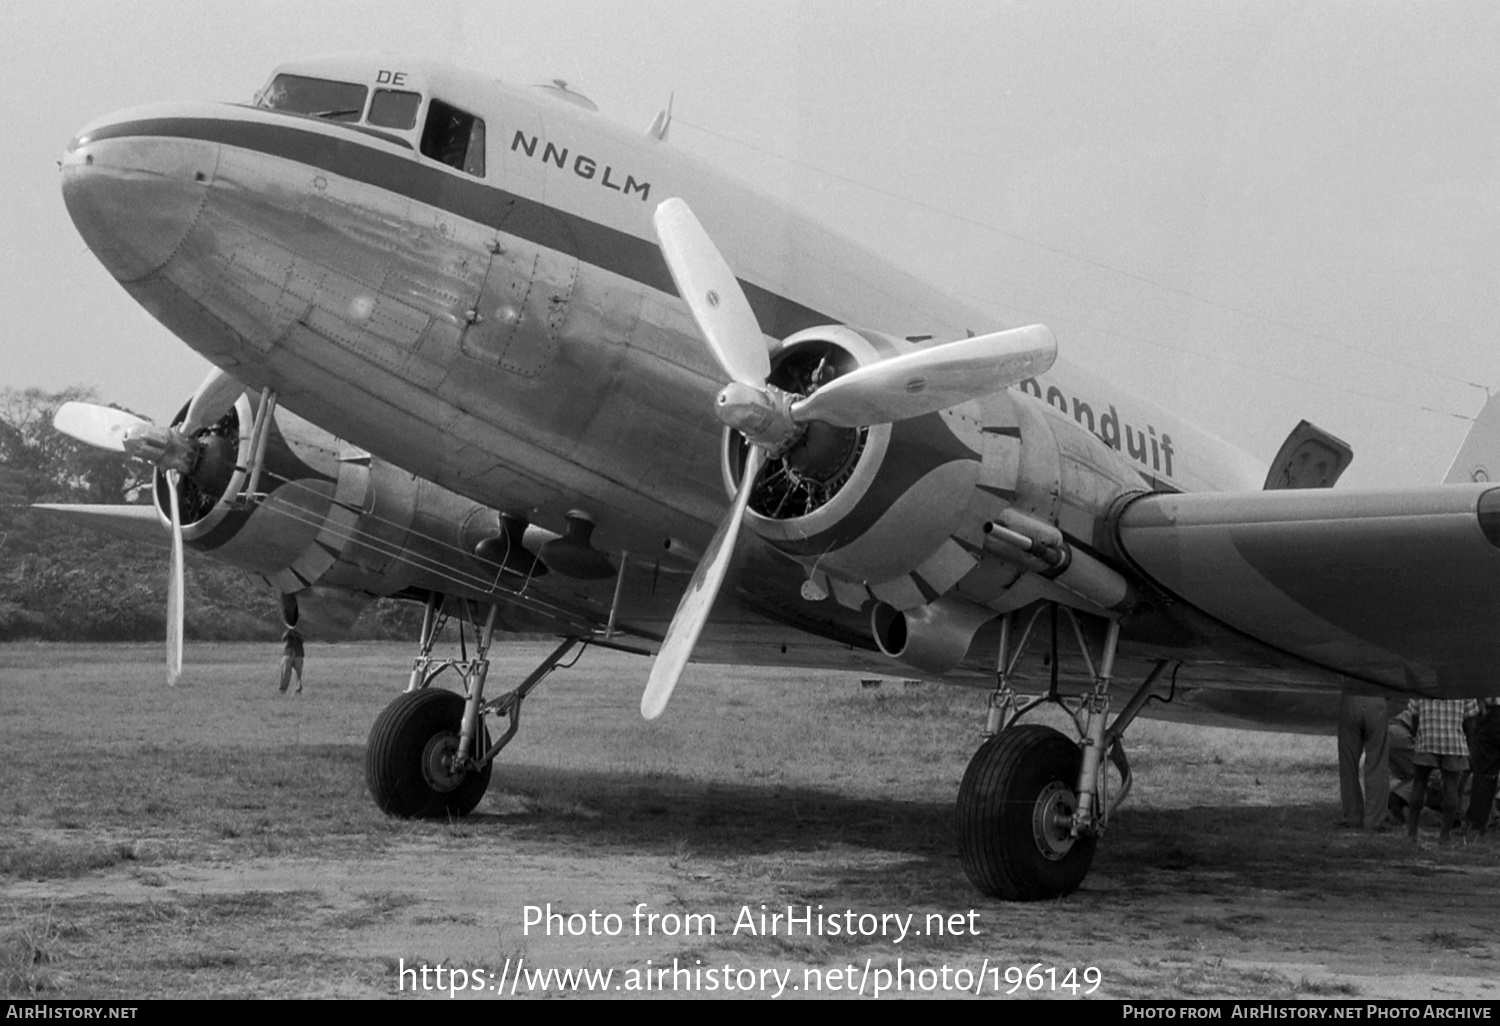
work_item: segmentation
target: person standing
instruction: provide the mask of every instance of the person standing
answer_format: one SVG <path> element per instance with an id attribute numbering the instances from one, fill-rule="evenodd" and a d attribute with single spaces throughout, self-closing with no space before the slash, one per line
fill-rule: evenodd
<path id="1" fill-rule="evenodd" d="M 1416 736 L 1413 755 L 1413 800 L 1410 804 L 1407 826 L 1408 837 L 1415 841 L 1423 802 L 1415 800 L 1426 793 L 1427 781 L 1433 769 L 1439 770 L 1442 778 L 1443 807 L 1441 813 L 1439 843 L 1449 843 L 1452 827 L 1458 817 L 1459 775 L 1469 768 L 1468 749 L 1464 731 L 1464 719 L 1479 712 L 1478 704 L 1474 699 L 1457 700 L 1413 699 L 1410 704 L 1416 717 Z"/>
<path id="2" fill-rule="evenodd" d="M 1480 718 L 1476 723 L 1471 737 L 1470 754 L 1473 777 L 1466 821 L 1470 834 L 1480 836 L 1487 830 L 1497 789 L 1497 779 L 1500 775 L 1500 696 L 1483 699 Z"/>
<path id="3" fill-rule="evenodd" d="M 1349 828 L 1380 829 L 1387 821 L 1390 781 L 1388 763 L 1388 738 L 1389 716 L 1386 698 L 1352 694 L 1347 692 L 1341 698 L 1338 725 L 1339 778 L 1342 813 L 1341 825 Z"/>
<path id="4" fill-rule="evenodd" d="M 282 638 L 284 648 L 281 660 L 280 685 L 280 693 L 285 694 L 293 677 L 296 679 L 295 693 L 299 694 L 303 691 L 302 682 L 304 659 L 303 639 L 295 628 L 289 626 Z"/>

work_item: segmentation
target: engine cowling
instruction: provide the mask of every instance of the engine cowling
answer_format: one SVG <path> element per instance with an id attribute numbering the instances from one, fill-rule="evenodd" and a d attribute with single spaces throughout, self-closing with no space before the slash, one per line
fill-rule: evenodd
<path id="1" fill-rule="evenodd" d="M 953 586 L 973 564 L 967 554 L 950 543 L 980 472 L 979 423 L 959 409 L 856 430 L 813 423 L 794 447 L 770 461 L 750 501 L 747 525 L 782 551 L 827 573 L 845 602 L 851 585 L 904 610 L 925 604 Z M 773 350 L 771 384 L 805 395 L 843 372 L 911 350 L 911 345 L 874 332 L 832 325 L 793 334 Z M 736 434 L 726 436 L 726 478 L 735 479 L 744 461 L 744 443 Z"/>
<path id="2" fill-rule="evenodd" d="M 871 613 L 871 634 L 884 652 L 928 672 L 940 673 L 959 662 L 986 619 L 1045 598 L 1101 612 L 1120 612 L 1136 599 L 1121 575 L 1085 551 L 1115 498 L 1145 487 L 1137 468 L 1097 436 L 1044 402 L 1014 389 L 933 414 L 857 430 L 814 424 L 789 451 L 770 460 L 751 499 L 746 524 L 777 549 L 802 563 L 841 605 Z M 832 326 L 798 332 L 772 350 L 772 385 L 804 395 L 854 367 L 909 352 L 913 344 L 859 328 Z M 746 447 L 737 433 L 725 432 L 725 483 L 737 481 Z"/>

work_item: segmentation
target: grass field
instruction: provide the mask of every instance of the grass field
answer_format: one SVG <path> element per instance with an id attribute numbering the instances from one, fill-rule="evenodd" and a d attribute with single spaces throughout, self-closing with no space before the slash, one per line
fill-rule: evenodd
<path id="1" fill-rule="evenodd" d="M 436 964 L 499 975 L 509 967 L 613 969 L 630 995 L 627 973 L 672 966 L 790 974 L 795 985 L 835 967 L 930 970 L 967 971 L 1009 989 L 1005 968 L 1098 969 L 1099 997 L 1496 997 L 1500 844 L 1447 848 L 1338 831 L 1334 740 L 1140 722 L 1128 736 L 1137 789 L 1113 823 L 1082 891 L 1061 902 L 1009 906 L 978 897 L 959 869 L 951 826 L 953 796 L 982 724 L 983 694 L 933 686 L 861 688 L 855 674 L 813 674 L 791 681 L 763 671 L 694 667 L 662 720 L 645 724 L 636 709 L 648 665 L 640 658 L 593 650 L 538 689 L 476 815 L 451 823 L 390 821 L 374 808 L 364 787 L 363 745 L 371 723 L 410 670 L 406 645 L 309 646 L 306 694 L 275 693 L 276 645 L 191 645 L 184 687 L 161 684 L 159 646 L 0 645 L 0 977 L 6 994 L 58 997 L 365 996 L 425 993 L 399 969 Z M 889 937 L 730 933 L 742 909 L 764 906 L 964 921 L 962 935 Z M 622 917 L 618 936 L 526 928 L 527 906 Z M 635 930 L 630 915 L 639 903 L 664 916 L 715 916 L 715 934 Z M 548 646 L 498 645 L 491 690 L 523 677 Z"/>

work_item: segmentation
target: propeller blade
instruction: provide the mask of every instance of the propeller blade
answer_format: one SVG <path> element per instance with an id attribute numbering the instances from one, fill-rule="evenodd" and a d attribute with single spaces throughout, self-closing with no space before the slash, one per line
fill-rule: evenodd
<path id="1" fill-rule="evenodd" d="M 1057 353 L 1055 337 L 1047 326 L 1033 325 L 928 348 L 865 366 L 833 380 L 790 407 L 793 419 L 799 423 L 818 421 L 841 427 L 860 427 L 902 420 L 937 411 L 991 394 L 1050 369 Z"/>
<path id="2" fill-rule="evenodd" d="M 124 453 L 124 434 L 131 428 L 140 425 L 150 425 L 149 421 L 124 411 L 91 403 L 67 402 L 58 409 L 52 422 L 55 429 L 86 444 L 105 450 Z"/>
<path id="3" fill-rule="evenodd" d="M 771 369 L 764 336 L 735 275 L 686 203 L 677 197 L 659 204 L 653 219 L 662 252 L 679 293 L 689 307 L 700 330 L 721 367 L 730 380 L 763 388 Z"/>
<path id="4" fill-rule="evenodd" d="M 641 703 L 641 712 L 645 719 L 652 720 L 660 716 L 685 668 L 705 625 L 733 555 L 737 538 L 752 491 L 766 458 L 764 450 L 752 445 L 748 451 L 744 472 L 733 503 L 700 561 L 668 629 L 653 666 Z"/>
<path id="5" fill-rule="evenodd" d="M 166 623 L 167 684 L 174 687 L 182 674 L 183 656 L 183 596 L 184 590 L 183 541 L 178 492 L 178 473 L 172 471 L 166 473 L 172 535 L 171 559 L 168 586 Z"/>
<path id="6" fill-rule="evenodd" d="M 244 391 L 244 386 L 223 371 L 216 368 L 198 388 L 191 401 L 179 430 L 190 437 L 219 420 L 234 404 Z"/>

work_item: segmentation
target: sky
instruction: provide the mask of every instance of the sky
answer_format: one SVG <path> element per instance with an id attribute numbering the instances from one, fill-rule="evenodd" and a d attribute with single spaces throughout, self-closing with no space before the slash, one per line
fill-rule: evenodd
<path id="1" fill-rule="evenodd" d="M 0 246 L 0 387 L 96 385 L 102 398 L 166 420 L 208 372 L 207 364 L 136 306 L 86 250 L 61 204 L 57 160 L 73 132 L 94 117 L 136 104 L 185 99 L 249 100 L 280 60 L 339 50 L 392 50 L 446 58 L 521 84 L 563 78 L 595 100 L 606 117 L 643 130 L 673 95 L 672 141 L 1010 323 L 1047 322 L 1066 355 L 1268 461 L 1296 422 L 1306 417 L 1355 447 L 1346 483 L 1362 487 L 1439 481 L 1489 389 L 1500 389 L 1500 17 L 1495 4 L 1208 0 L 1001 3 L 743 0 L 518 3 L 499 0 L 190 3 L 177 0 L 62 3 L 10 0 L 0 6 L 0 81 L 8 98 L 0 171 L 5 246 Z"/>

